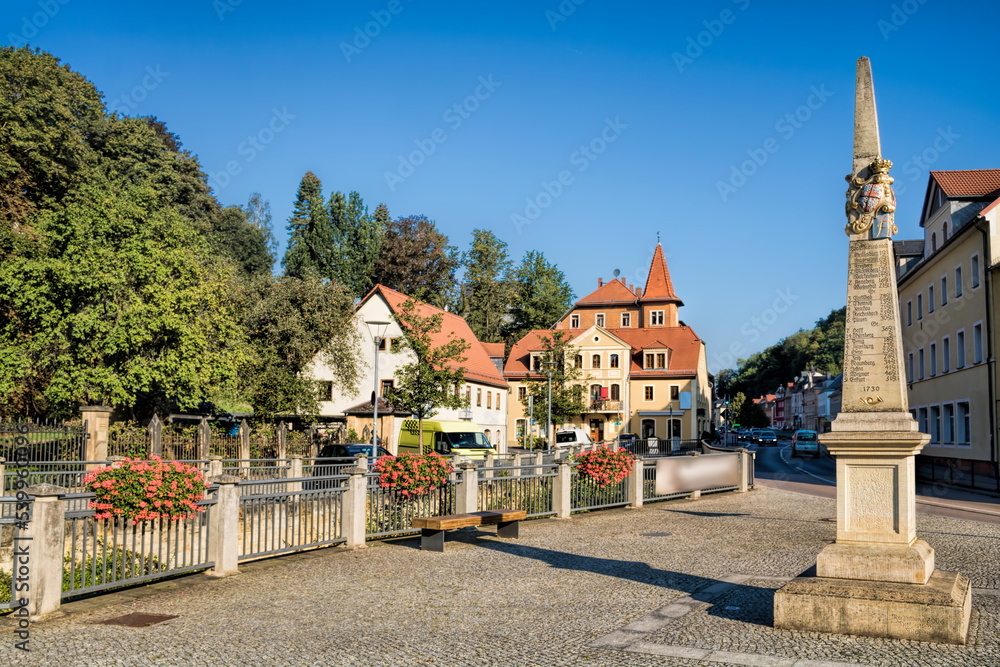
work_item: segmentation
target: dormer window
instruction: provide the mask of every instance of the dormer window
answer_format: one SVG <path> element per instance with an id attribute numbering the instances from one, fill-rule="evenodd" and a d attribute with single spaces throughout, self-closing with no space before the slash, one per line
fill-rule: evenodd
<path id="1" fill-rule="evenodd" d="M 605 326 L 605 313 L 599 313 L 595 315 L 595 322 L 596 326 L 603 327 Z"/>

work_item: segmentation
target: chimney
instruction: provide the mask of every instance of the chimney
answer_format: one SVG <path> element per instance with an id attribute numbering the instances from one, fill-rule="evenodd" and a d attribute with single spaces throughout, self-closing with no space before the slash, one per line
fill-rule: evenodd
<path id="1" fill-rule="evenodd" d="M 634 291 L 637 297 L 642 298 L 643 288 L 639 287 L 634 289 Z"/>
<path id="2" fill-rule="evenodd" d="M 598 278 L 597 280 L 597 284 L 598 288 L 601 288 L 603 285 L 603 280 L 602 278 Z"/>

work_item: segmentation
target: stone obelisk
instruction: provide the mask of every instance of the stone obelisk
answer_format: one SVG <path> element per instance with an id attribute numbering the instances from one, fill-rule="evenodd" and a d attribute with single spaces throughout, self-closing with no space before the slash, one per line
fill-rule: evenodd
<path id="1" fill-rule="evenodd" d="M 847 232 L 849 239 L 846 332 L 843 371 L 842 410 L 821 440 L 837 461 L 837 539 L 818 554 L 814 576 L 801 576 L 778 591 L 775 597 L 775 626 L 781 628 L 965 644 L 971 609 L 970 580 L 960 574 L 935 570 L 933 548 L 915 536 L 915 457 L 929 440 L 909 413 L 903 368 L 901 331 L 891 235 L 897 231 L 894 223 L 895 199 L 889 174 L 892 163 L 882 157 L 870 63 L 866 57 L 857 61 L 853 171 L 847 178 Z"/>

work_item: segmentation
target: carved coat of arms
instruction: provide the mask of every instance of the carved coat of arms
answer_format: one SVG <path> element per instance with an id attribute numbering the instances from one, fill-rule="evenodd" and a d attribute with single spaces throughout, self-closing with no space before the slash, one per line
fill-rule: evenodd
<path id="1" fill-rule="evenodd" d="M 869 167 L 870 175 L 866 180 L 857 175 L 848 176 L 849 188 L 847 192 L 846 212 L 848 217 L 846 232 L 850 235 L 863 233 L 872 229 L 871 238 L 889 237 L 899 231 L 894 223 L 894 216 L 896 201 L 892 185 L 894 179 L 887 174 L 892 165 L 891 161 L 878 158 Z M 873 228 L 877 221 L 878 226 Z"/>

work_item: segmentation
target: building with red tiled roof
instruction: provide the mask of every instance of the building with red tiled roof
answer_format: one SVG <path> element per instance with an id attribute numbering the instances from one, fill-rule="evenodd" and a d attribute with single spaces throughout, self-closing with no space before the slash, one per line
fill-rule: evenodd
<path id="1" fill-rule="evenodd" d="M 1000 285 L 995 269 L 1000 263 L 1000 169 L 931 172 L 919 221 L 925 236 L 912 245 L 916 248 L 922 243 L 922 253 L 901 263 L 898 286 L 904 366 L 909 407 L 921 431 L 932 437 L 915 460 L 919 479 L 945 482 L 993 490 L 1000 489 L 1000 439 L 997 428 L 1000 418 L 996 400 L 1000 377 L 993 359 L 1000 344 L 1000 319 L 995 296 Z"/>
<path id="2" fill-rule="evenodd" d="M 356 330 L 361 352 L 361 375 L 356 392 L 343 392 L 332 385 L 333 374 L 321 358 L 314 361 L 312 372 L 315 379 L 329 383 L 329 399 L 321 402 L 321 415 L 336 418 L 362 403 L 371 407 L 371 396 L 376 387 L 375 366 L 375 346 L 368 322 L 381 322 L 386 324 L 378 352 L 378 392 L 380 397 L 394 386 L 396 369 L 413 361 L 413 353 L 399 343 L 406 334 L 397 318 L 403 317 L 403 305 L 409 298 L 405 294 L 377 284 L 356 306 Z M 438 315 L 442 318 L 441 330 L 432 335 L 432 345 L 440 346 L 456 338 L 468 342 L 463 361 L 448 364 L 453 368 L 462 367 L 466 383 L 460 388 L 468 400 L 468 407 L 460 409 L 439 409 L 433 417 L 437 419 L 464 419 L 478 424 L 491 441 L 503 450 L 507 441 L 507 404 L 508 385 L 495 360 L 497 353 L 502 357 L 503 344 L 482 344 L 462 317 L 423 302 L 417 302 L 416 313 L 423 317 Z M 391 406 L 383 412 L 384 401 L 380 399 L 378 432 L 383 445 L 394 452 L 402 422 Z M 357 425 L 370 430 L 372 418 L 369 414 L 366 423 Z M 362 433 L 352 422 L 349 426 Z"/>
<path id="3" fill-rule="evenodd" d="M 565 332 L 574 348 L 572 362 L 580 371 L 587 410 L 561 427 L 584 427 L 595 441 L 612 441 L 621 433 L 634 433 L 644 438 L 655 438 L 667 447 L 667 441 L 693 441 L 711 426 L 711 397 L 704 341 L 677 317 L 682 300 L 677 296 L 661 244 L 656 244 L 645 287 L 634 287 L 618 277 L 606 283 L 599 278 L 596 290 L 580 299 L 550 330 L 532 330 L 514 345 L 504 366 L 504 375 L 511 387 L 509 413 L 513 428 L 508 428 L 512 444 L 519 442 L 529 426 L 523 403 L 531 383 L 548 381 L 538 367 L 546 340 L 556 331 Z M 544 435 L 545 406 L 535 406 L 535 434 Z"/>

